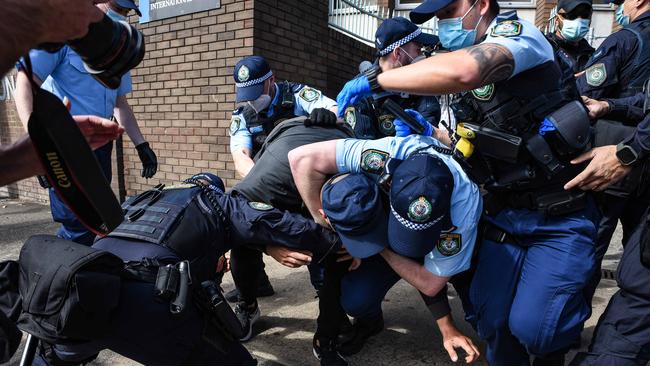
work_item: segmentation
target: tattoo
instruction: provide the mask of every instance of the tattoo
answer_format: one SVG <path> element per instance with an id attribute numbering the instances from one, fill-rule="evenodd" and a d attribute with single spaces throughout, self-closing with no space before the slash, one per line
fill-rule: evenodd
<path id="1" fill-rule="evenodd" d="M 480 86 L 482 86 L 504 80 L 511 76 L 514 70 L 514 58 L 510 51 L 504 46 L 492 43 L 485 43 L 469 47 L 467 51 L 477 62 L 479 66 Z"/>

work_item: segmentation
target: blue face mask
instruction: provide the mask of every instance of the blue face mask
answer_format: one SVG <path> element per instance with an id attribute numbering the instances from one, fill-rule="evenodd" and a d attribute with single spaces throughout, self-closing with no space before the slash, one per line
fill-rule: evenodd
<path id="1" fill-rule="evenodd" d="M 470 46 L 474 44 L 476 37 L 476 29 L 480 23 L 482 16 L 477 23 L 476 27 L 472 30 L 463 29 L 462 21 L 477 3 L 477 0 L 472 5 L 465 14 L 461 17 L 439 20 L 438 25 L 438 34 L 443 47 L 450 50 L 456 50 Z"/>
<path id="2" fill-rule="evenodd" d="M 585 37 L 589 30 L 590 20 L 588 19 L 576 18 L 578 19 L 572 20 L 564 19 L 562 25 L 561 33 L 562 37 L 568 41 L 577 41 Z"/>
<path id="3" fill-rule="evenodd" d="M 118 13 L 111 9 L 108 9 L 107 13 L 106 14 L 108 17 L 115 21 L 126 21 L 126 17 Z"/>
<path id="4" fill-rule="evenodd" d="M 624 15 L 623 9 L 624 10 L 623 4 L 622 4 L 620 5 L 619 5 L 615 13 L 615 18 L 618 23 L 622 26 L 627 26 L 630 22 L 630 16 L 628 15 Z"/>

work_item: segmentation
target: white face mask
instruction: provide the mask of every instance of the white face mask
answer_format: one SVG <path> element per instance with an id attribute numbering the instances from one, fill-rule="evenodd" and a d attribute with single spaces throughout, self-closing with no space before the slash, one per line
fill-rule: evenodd
<path id="1" fill-rule="evenodd" d="M 256 113 L 259 113 L 269 107 L 272 101 L 270 95 L 265 94 L 261 94 L 256 100 L 246 102 L 254 109 Z"/>

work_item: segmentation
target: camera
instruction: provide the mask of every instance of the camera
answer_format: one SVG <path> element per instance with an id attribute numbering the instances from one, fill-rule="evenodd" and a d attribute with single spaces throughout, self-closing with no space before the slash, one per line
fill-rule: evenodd
<path id="1" fill-rule="evenodd" d="M 90 25 L 88 34 L 82 38 L 66 42 L 74 51 L 78 53 L 84 62 L 87 71 L 92 74 L 94 78 L 108 88 L 115 89 L 119 87 L 122 76 L 141 62 L 145 53 L 144 35 L 133 26 L 123 21 L 114 21 L 106 15 L 99 21 Z M 38 47 L 50 52 L 56 52 L 65 45 L 61 43 L 46 43 Z"/>

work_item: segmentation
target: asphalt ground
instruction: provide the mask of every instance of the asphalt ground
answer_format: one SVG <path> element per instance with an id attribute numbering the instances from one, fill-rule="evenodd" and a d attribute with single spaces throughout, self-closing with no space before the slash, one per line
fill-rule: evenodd
<path id="1" fill-rule="evenodd" d="M 292 269 L 281 266 L 269 257 L 265 257 L 267 271 L 277 295 L 259 300 L 262 316 L 254 328 L 256 337 L 245 345 L 263 366 L 282 365 L 292 366 L 305 365 L 318 365 L 310 350 L 317 312 L 317 302 L 306 268 Z M 433 320 L 421 300 L 416 290 L 401 280 L 387 295 L 383 303 L 383 307 L 386 329 L 370 340 L 359 354 L 349 358 L 350 365 L 367 366 L 386 366 L 453 365 L 442 346 L 441 337 Z M 37 234 L 54 234 L 59 225 L 52 222 L 48 206 L 0 198 L 0 260 L 16 259 L 23 243 L 29 236 Z M 588 345 L 596 322 L 617 286 L 613 280 L 602 280 L 596 293 L 592 317 L 587 322 L 582 335 L 582 350 Z M 454 317 L 460 329 L 484 349 L 474 331 L 463 319 L 461 303 L 452 289 L 450 295 Z M 604 261 L 604 268 L 615 269 L 621 250 L 621 233 L 618 229 Z M 135 362 L 109 351 L 103 351 L 93 365 L 140 365 Z M 23 346 L 8 364 L 18 366 Z M 233 287 L 231 279 L 227 274 L 223 285 L 226 291 Z M 478 365 L 488 365 L 482 358 Z M 568 360 L 573 357 L 574 351 L 569 355 Z"/>

